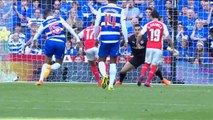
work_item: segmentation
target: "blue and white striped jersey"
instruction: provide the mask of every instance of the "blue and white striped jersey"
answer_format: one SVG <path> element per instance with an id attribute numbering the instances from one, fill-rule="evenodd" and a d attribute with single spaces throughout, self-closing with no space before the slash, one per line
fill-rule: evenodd
<path id="1" fill-rule="evenodd" d="M 26 36 L 22 33 L 19 33 L 19 40 L 22 40 L 24 43 L 25 41 Z M 8 43 L 9 42 L 13 41 L 13 38 L 14 34 L 12 34 L 10 35 L 8 41 L 9 39 Z"/>
<path id="2" fill-rule="evenodd" d="M 63 18 L 60 17 L 56 18 L 52 16 L 50 16 L 42 23 L 33 39 L 33 40 L 37 40 L 37 39 L 42 32 L 46 32 L 45 33 L 47 37 L 47 41 L 48 40 L 59 42 L 65 42 L 66 40 L 65 34 L 64 27 L 68 29 L 68 31 L 76 37 L 78 43 L 80 40 L 78 36 L 70 26 L 66 22 Z"/>
<path id="3" fill-rule="evenodd" d="M 29 46 L 28 45 L 25 49 L 25 54 L 37 55 L 41 55 L 42 54 L 42 50 L 41 49 L 37 47 L 38 48 L 33 49 Z"/>
<path id="4" fill-rule="evenodd" d="M 125 17 L 124 11 L 123 9 L 119 7 L 114 4 L 111 3 L 107 5 L 102 7 L 98 10 L 98 13 L 96 17 L 95 26 L 95 38 L 97 38 L 97 32 L 96 27 L 100 25 L 101 25 L 101 29 L 100 36 L 99 40 L 104 43 L 115 43 L 120 41 L 120 33 L 121 29 L 119 28 L 122 28 L 122 30 L 124 37 L 125 41 L 128 42 L 127 37 L 127 33 Z"/>
<path id="5" fill-rule="evenodd" d="M 42 54 L 42 50 L 39 48 L 35 48 L 37 49 L 31 49 L 31 52 L 29 52 L 33 55 L 41 55 Z"/>
<path id="6" fill-rule="evenodd" d="M 19 39 L 17 42 L 13 41 L 13 40 L 8 42 L 9 53 L 12 54 L 21 54 L 25 51 L 23 51 L 25 44 L 22 40 Z"/>

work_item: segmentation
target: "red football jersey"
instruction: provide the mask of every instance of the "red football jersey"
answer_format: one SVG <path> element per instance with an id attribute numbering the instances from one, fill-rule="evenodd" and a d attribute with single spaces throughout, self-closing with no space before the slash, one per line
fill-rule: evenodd
<path id="1" fill-rule="evenodd" d="M 168 30 L 165 24 L 159 21 L 152 21 L 148 23 L 143 27 L 143 28 L 141 32 L 143 35 L 146 31 L 148 35 L 147 49 L 148 48 L 162 49 L 163 47 L 163 35 L 168 36 L 169 34 Z"/>
<path id="2" fill-rule="evenodd" d="M 95 47 L 94 32 L 94 26 L 92 26 L 85 28 L 83 31 L 83 40 L 85 48 L 85 50 Z M 100 34 L 100 27 L 98 31 L 99 31 Z"/>

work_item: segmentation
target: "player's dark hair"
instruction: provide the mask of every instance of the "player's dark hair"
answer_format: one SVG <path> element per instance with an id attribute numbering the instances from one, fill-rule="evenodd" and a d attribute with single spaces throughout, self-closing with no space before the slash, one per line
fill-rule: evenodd
<path id="1" fill-rule="evenodd" d="M 160 21 L 163 17 L 164 16 L 159 16 L 158 20 Z"/>
<path id="2" fill-rule="evenodd" d="M 159 16 L 159 13 L 155 10 L 154 9 L 151 13 L 152 18 L 157 18 L 158 20 Z"/>
<path id="3" fill-rule="evenodd" d="M 211 26 L 209 32 L 209 33 L 213 33 L 213 26 Z"/>
<path id="4" fill-rule="evenodd" d="M 140 24 L 136 24 L 135 23 L 134 28 L 136 27 L 140 27 L 141 28 Z"/>
<path id="5" fill-rule="evenodd" d="M 116 5 L 117 1 L 118 0 L 108 0 L 109 3 L 115 3 Z"/>
<path id="6" fill-rule="evenodd" d="M 52 11 L 50 9 L 46 9 L 44 12 L 44 16 L 45 20 L 48 16 L 52 15 Z"/>

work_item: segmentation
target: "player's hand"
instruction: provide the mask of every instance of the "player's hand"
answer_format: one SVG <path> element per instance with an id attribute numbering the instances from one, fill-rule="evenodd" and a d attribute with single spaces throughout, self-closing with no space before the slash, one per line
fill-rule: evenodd
<path id="1" fill-rule="evenodd" d="M 138 42 L 137 47 L 138 49 L 142 49 L 142 47 Z"/>

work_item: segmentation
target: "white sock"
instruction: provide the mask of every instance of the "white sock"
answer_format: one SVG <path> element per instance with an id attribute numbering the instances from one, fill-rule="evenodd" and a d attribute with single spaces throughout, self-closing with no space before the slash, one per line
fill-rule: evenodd
<path id="1" fill-rule="evenodd" d="M 44 74 L 47 68 L 48 64 L 46 63 L 45 62 L 42 66 L 40 77 L 39 81 L 43 81 L 44 79 Z"/>
<path id="2" fill-rule="evenodd" d="M 99 70 L 102 76 L 108 75 L 106 73 L 106 66 L 104 62 L 102 61 L 98 63 Z"/>
<path id="3" fill-rule="evenodd" d="M 58 67 L 59 69 L 61 65 L 58 63 L 53 63 L 55 64 L 51 65 L 51 69 L 54 70 L 58 69 Z"/>
<path id="4" fill-rule="evenodd" d="M 113 63 L 111 65 L 110 63 L 110 68 L 109 72 L 110 78 L 109 86 L 113 86 L 113 84 L 115 80 L 117 71 L 116 66 L 116 65 L 117 64 Z"/>

